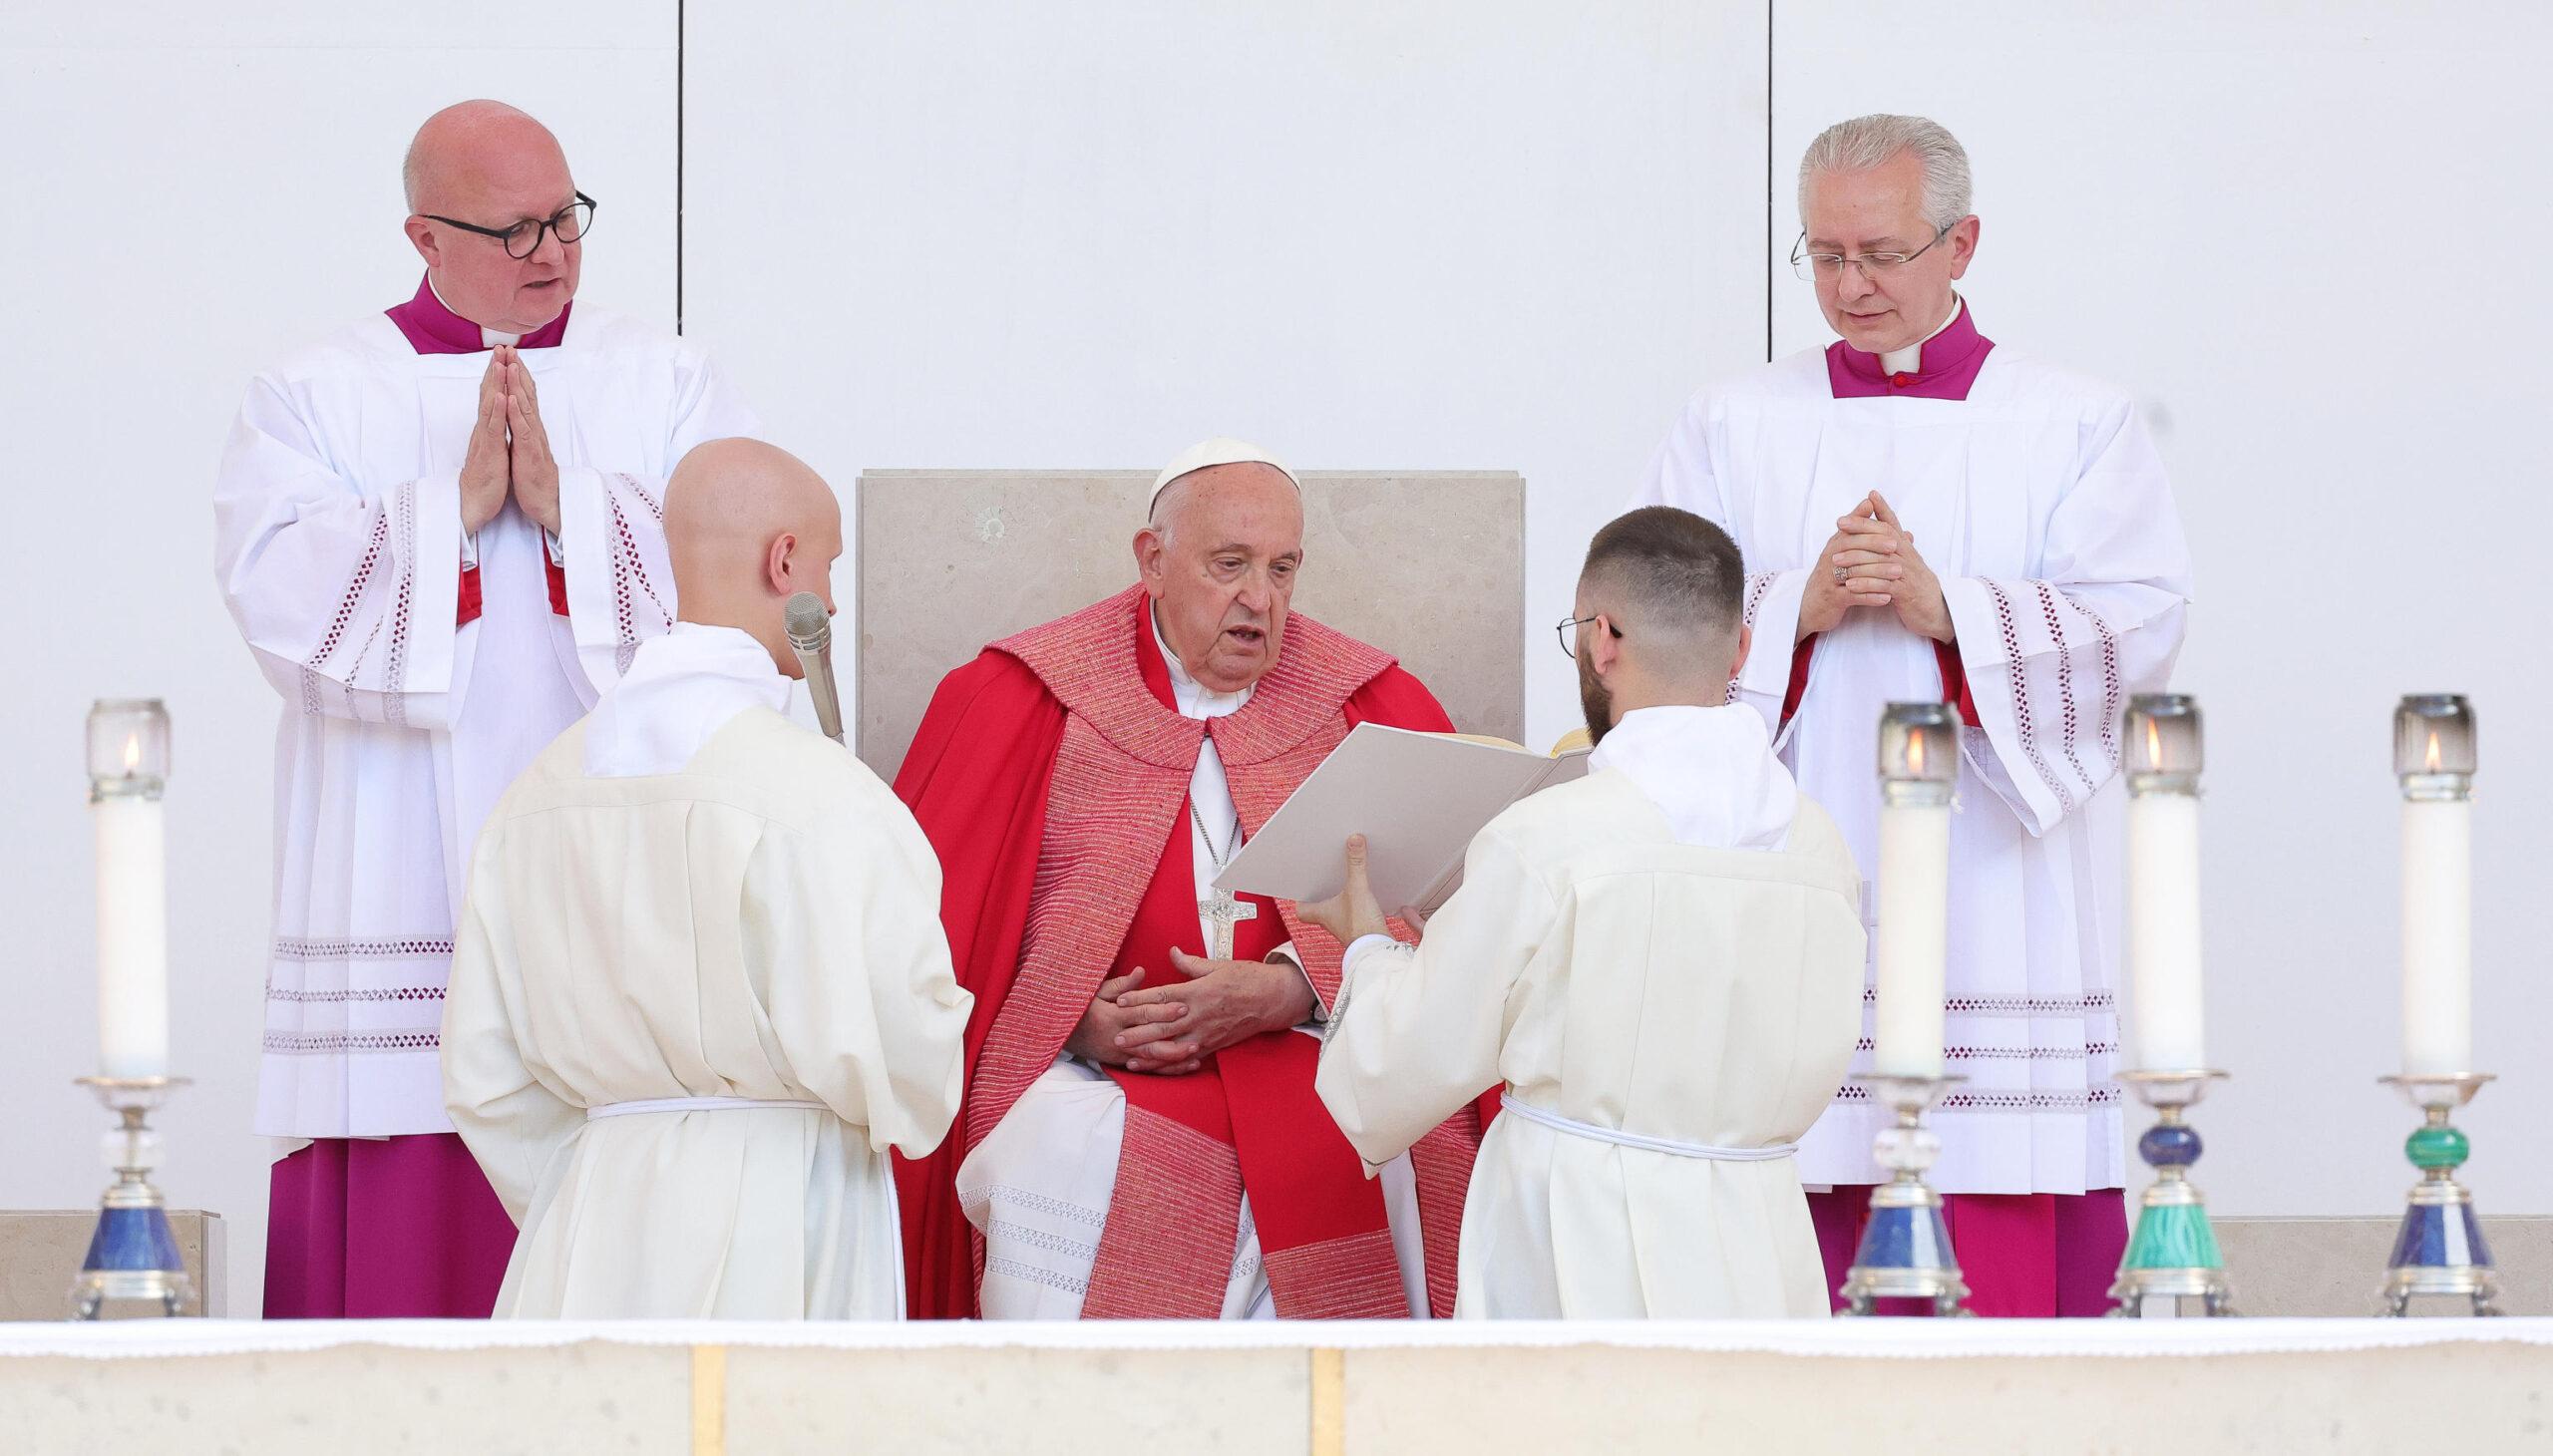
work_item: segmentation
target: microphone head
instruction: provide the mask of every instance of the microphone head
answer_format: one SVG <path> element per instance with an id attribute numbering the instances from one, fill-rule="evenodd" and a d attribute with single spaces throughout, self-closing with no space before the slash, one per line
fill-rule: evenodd
<path id="1" fill-rule="evenodd" d="M 800 591 L 788 597 L 784 609 L 785 630 L 795 650 L 810 653 L 826 650 L 830 643 L 830 616 L 821 599 L 814 592 Z"/>

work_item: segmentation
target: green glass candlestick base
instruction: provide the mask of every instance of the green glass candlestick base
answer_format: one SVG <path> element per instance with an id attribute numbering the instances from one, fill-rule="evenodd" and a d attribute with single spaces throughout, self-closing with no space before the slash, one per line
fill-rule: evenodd
<path id="1" fill-rule="evenodd" d="M 2185 1300 L 2196 1300 L 2203 1315 L 2231 1314 L 2231 1287 L 2201 1194 L 2187 1175 L 2204 1150 L 2200 1137 L 2185 1121 L 2186 1109 L 2200 1099 L 2209 1083 L 2226 1075 L 2220 1071 L 2130 1071 L 2119 1078 L 2157 1113 L 2157 1122 L 2138 1141 L 2140 1155 L 2156 1175 L 2143 1196 L 2136 1225 L 2110 1292 L 2117 1316 L 2146 1316 L 2150 1300 L 2166 1300 L 2176 1314 Z"/>

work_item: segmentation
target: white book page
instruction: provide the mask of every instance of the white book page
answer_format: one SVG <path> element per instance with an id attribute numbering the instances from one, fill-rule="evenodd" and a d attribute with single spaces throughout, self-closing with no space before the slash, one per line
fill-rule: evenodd
<path id="1" fill-rule="evenodd" d="M 1368 875 L 1376 898 L 1388 912 L 1407 905 L 1431 911 L 1459 883 L 1462 858 L 1472 837 L 1508 806 L 1529 793 L 1585 774 L 1585 752 L 1553 758 L 1521 748 L 1366 723 L 1358 725 L 1277 810 L 1214 881 L 1217 889 L 1298 902 L 1326 900 L 1342 889 L 1344 841 L 1359 832 L 1368 840 Z"/>

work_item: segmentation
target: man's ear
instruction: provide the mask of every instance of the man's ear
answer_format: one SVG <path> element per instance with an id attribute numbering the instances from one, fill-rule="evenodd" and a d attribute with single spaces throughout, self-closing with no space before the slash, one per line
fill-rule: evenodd
<path id="1" fill-rule="evenodd" d="M 1609 614 L 1599 612 L 1589 633 L 1588 651 L 1591 665 L 1599 675 L 1612 673 L 1620 661 L 1622 650 L 1620 639 L 1615 636 Z"/>
<path id="2" fill-rule="evenodd" d="M 1982 224 L 1980 217 L 1971 215 L 1955 226 L 1946 241 L 1953 248 L 1953 263 L 1950 276 L 1955 280 L 1962 278 L 1974 259 L 1977 251 Z"/>
<path id="3" fill-rule="evenodd" d="M 774 594 L 785 598 L 795 591 L 794 553 L 799 542 L 794 535 L 785 533 L 775 538 L 767 549 L 765 568 L 767 584 Z"/>
<path id="4" fill-rule="evenodd" d="M 1148 523 L 1133 537 L 1132 547 L 1140 579 L 1153 599 L 1158 600 L 1163 594 L 1166 569 L 1166 547 L 1159 530 Z"/>
<path id="5" fill-rule="evenodd" d="M 414 248 L 430 269 L 440 267 L 440 242 L 433 223 L 421 216 L 411 215 L 405 223 L 405 231 Z"/>
<path id="6" fill-rule="evenodd" d="M 1741 622 L 1739 629 L 1736 650 L 1729 669 L 1729 676 L 1733 679 L 1739 675 L 1750 654 L 1753 641 L 1751 626 Z"/>

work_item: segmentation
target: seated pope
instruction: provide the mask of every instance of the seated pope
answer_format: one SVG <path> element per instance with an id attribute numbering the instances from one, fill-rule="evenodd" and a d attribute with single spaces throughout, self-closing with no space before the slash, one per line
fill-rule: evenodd
<path id="1" fill-rule="evenodd" d="M 1214 891 L 1221 867 L 1358 722 L 1442 732 L 1453 726 L 1431 693 L 1387 654 L 1288 609 L 1304 561 L 1299 482 L 1264 450 L 1220 438 L 1192 448 L 1161 473 L 1133 547 L 1139 582 L 1090 606 L 993 644 L 941 681 L 896 784 L 943 863 L 942 914 L 959 982 L 973 993 L 958 1124 L 933 1157 L 898 1164 L 911 1311 L 916 1317 L 1441 1317 L 1452 1311 L 1462 1203 L 1482 1125 L 1468 1104 L 1370 1179 L 1314 1092 L 1320 1028 L 1338 984 L 1342 946 L 1283 903 Z"/>

